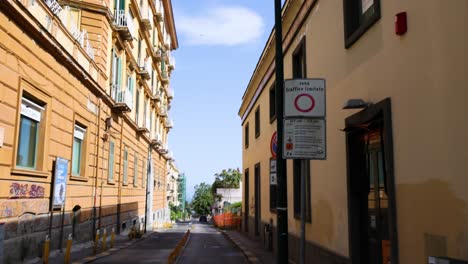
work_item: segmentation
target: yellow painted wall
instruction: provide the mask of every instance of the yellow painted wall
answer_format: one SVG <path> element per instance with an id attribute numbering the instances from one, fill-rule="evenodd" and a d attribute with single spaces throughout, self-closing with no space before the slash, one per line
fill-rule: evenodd
<path id="1" fill-rule="evenodd" d="M 346 99 L 359 98 L 376 103 L 388 97 L 392 99 L 392 108 L 397 216 L 400 263 L 423 263 L 426 259 L 425 233 L 447 238 L 447 256 L 468 260 L 468 194 L 465 189 L 468 184 L 463 162 L 468 156 L 468 141 L 465 136 L 468 131 L 466 115 L 468 108 L 466 102 L 468 77 L 466 73 L 468 57 L 468 33 L 460 29 L 468 27 L 468 3 L 462 0 L 448 1 L 381 1 L 382 18 L 373 26 L 349 49 L 344 49 L 342 0 L 330 1 L 319 0 L 285 54 L 285 78 L 292 77 L 291 54 L 302 36 L 306 36 L 307 77 L 325 78 L 327 82 L 327 136 L 328 148 L 326 161 L 313 161 L 311 182 L 313 225 L 307 224 L 307 239 L 319 244 L 342 255 L 348 256 L 348 231 L 345 134 L 339 130 L 344 128 L 344 119 L 358 111 L 341 109 Z M 250 199 L 253 199 L 253 167 L 260 160 L 262 169 L 262 222 L 273 216 L 267 211 L 269 202 L 268 177 L 269 142 L 275 126 L 269 124 L 268 111 L 268 90 L 264 90 L 246 121 L 250 124 L 250 148 L 243 151 L 243 166 L 250 169 Z M 300 224 L 293 217 L 293 195 L 292 174 L 288 174 L 288 186 L 289 232 L 298 235 Z M 402 11 L 408 12 L 408 32 L 403 37 L 394 34 L 394 15 Z M 259 139 L 254 140 L 254 111 L 258 104 L 261 108 L 262 133 Z M 262 74 L 254 76 L 240 111 L 241 115 L 252 96 Z M 268 59 L 266 63 L 259 66 L 258 73 L 262 73 L 273 59 Z M 273 49 L 267 51 L 267 58 L 273 58 Z M 288 171 L 292 172 L 292 163 L 288 162 Z M 302 1 L 292 1 L 292 5 L 299 5 Z M 274 75 L 266 87 L 271 86 Z"/>

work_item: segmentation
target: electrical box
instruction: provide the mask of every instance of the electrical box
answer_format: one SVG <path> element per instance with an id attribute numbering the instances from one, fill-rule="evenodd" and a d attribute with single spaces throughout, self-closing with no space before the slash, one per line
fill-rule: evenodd
<path id="1" fill-rule="evenodd" d="M 468 264 L 468 262 L 466 261 L 458 260 L 450 258 L 444 257 L 434 257 L 432 256 L 428 258 L 428 264 Z"/>

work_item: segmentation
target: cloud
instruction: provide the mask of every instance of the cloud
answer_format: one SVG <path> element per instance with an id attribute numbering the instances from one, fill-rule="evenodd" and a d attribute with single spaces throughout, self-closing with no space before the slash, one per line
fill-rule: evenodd
<path id="1" fill-rule="evenodd" d="M 205 13 L 197 16 L 184 16 L 177 18 L 176 22 L 178 30 L 186 37 L 189 44 L 200 45 L 221 45 L 234 46 L 249 43 L 258 39 L 264 31 L 264 23 L 262 17 L 252 10 L 244 7 L 230 6 L 213 8 L 208 9 Z"/>

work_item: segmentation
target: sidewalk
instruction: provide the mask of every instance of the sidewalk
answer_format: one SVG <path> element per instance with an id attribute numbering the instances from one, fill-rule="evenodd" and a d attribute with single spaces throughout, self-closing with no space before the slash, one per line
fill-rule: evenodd
<path id="1" fill-rule="evenodd" d="M 255 240 L 247 236 L 247 234 L 238 231 L 232 230 L 220 230 L 223 234 L 237 246 L 243 253 L 249 262 L 257 264 L 257 263 L 274 264 L 276 263 L 276 259 L 273 252 L 266 250 L 263 246 L 260 241 Z"/>
<path id="2" fill-rule="evenodd" d="M 98 246 L 96 255 L 93 254 L 94 246 L 94 242 L 90 241 L 85 243 L 77 244 L 73 244 L 70 257 L 71 263 L 75 264 L 88 263 L 100 258 L 107 256 L 120 250 L 128 247 L 134 244 L 139 243 L 145 240 L 149 237 L 158 231 L 149 231 L 144 234 L 142 238 L 129 240 L 128 236 L 127 234 L 115 235 L 114 247 L 110 249 L 110 236 L 107 237 L 106 251 L 102 251 L 102 237 L 100 240 Z M 64 263 L 65 248 L 61 253 L 59 249 L 55 249 L 50 251 L 49 260 L 49 264 L 60 264 Z M 36 258 L 25 262 L 28 264 L 38 264 L 42 263 L 42 258 Z"/>

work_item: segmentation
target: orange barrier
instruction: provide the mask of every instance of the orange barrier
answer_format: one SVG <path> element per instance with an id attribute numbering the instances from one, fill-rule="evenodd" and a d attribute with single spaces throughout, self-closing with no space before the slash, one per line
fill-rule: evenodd
<path id="1" fill-rule="evenodd" d="M 232 213 L 228 212 L 222 214 L 216 215 L 213 218 L 214 225 L 217 227 L 225 229 L 232 229 L 237 228 L 239 227 L 241 222 L 241 218 L 238 216 Z"/>

